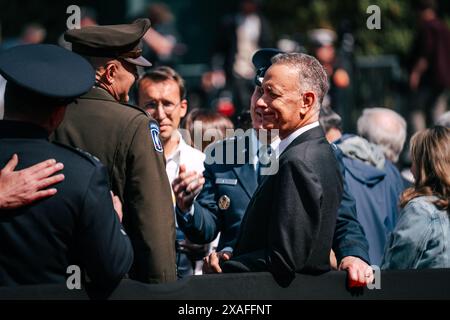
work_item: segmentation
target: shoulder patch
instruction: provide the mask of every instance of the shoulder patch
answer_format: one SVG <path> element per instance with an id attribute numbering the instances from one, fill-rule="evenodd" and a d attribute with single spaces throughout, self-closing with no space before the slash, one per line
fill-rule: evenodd
<path id="1" fill-rule="evenodd" d="M 156 151 L 162 153 L 163 151 L 163 147 L 160 139 L 159 134 L 160 133 L 158 125 L 154 122 L 149 122 L 149 127 L 151 135 L 152 140 Z"/>

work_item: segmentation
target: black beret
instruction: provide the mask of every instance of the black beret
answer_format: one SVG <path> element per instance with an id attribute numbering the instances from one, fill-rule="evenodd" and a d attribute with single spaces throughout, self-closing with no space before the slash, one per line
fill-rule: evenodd
<path id="1" fill-rule="evenodd" d="M 0 73 L 7 81 L 41 95 L 52 98 L 68 99 L 77 97 L 87 92 L 94 85 L 95 79 L 95 74 L 91 65 L 82 57 L 68 50 L 55 45 L 41 44 L 32 44 L 13 47 L 0 53 Z"/>
<path id="2" fill-rule="evenodd" d="M 150 27 L 150 19 L 139 19 L 130 24 L 95 26 L 90 26 L 79 29 L 74 29 L 66 31 L 64 35 L 64 39 L 72 44 L 72 51 L 76 52 L 83 55 L 98 57 L 122 58 L 134 64 L 142 66 L 151 66 L 151 63 L 141 56 L 142 51 L 139 47 L 140 41 Z"/>
<path id="3" fill-rule="evenodd" d="M 252 58 L 252 62 L 256 69 L 256 75 L 254 81 L 256 85 L 261 86 L 262 80 L 266 71 L 271 65 L 271 59 L 276 55 L 284 52 L 278 49 L 272 48 L 264 48 L 255 52 Z"/>

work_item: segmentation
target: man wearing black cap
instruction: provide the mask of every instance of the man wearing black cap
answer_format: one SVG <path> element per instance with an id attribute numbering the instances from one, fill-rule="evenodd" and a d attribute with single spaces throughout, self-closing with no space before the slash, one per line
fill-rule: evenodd
<path id="1" fill-rule="evenodd" d="M 86 61 L 74 53 L 53 45 L 25 45 L 6 50 L 0 54 L 0 73 L 8 80 L 5 92 L 5 119 L 0 122 L 0 166 L 4 165 L 12 155 L 17 153 L 21 159 L 19 169 L 33 165 L 46 159 L 53 158 L 64 164 L 64 180 L 55 186 L 59 192 L 51 197 L 27 206 L 8 210 L 0 210 L 0 236 L 2 249 L 0 253 L 0 286 L 12 286 L 24 284 L 65 283 L 69 265 L 77 265 L 83 269 L 95 287 L 112 288 L 128 271 L 133 260 L 133 253 L 130 241 L 120 226 L 120 204 L 115 212 L 110 194 L 106 169 L 92 156 L 68 147 L 50 143 L 47 136 L 62 122 L 67 104 L 90 89 L 94 81 L 93 69 Z"/>
<path id="2" fill-rule="evenodd" d="M 96 84 L 90 91 L 75 102 L 73 109 L 68 109 L 65 119 L 54 135 L 56 141 L 83 149 L 96 156 L 107 167 L 111 182 L 111 188 L 124 204 L 124 225 L 133 244 L 135 258 L 130 274 L 131 278 L 146 282 L 162 282 L 176 280 L 175 241 L 175 227 L 170 186 L 166 175 L 158 124 L 139 108 L 127 104 L 129 91 L 137 77 L 136 65 L 151 66 L 149 62 L 141 56 L 141 51 L 138 46 L 141 39 L 151 25 L 149 19 L 140 19 L 134 23 L 125 25 L 93 26 L 66 31 L 64 39 L 72 44 L 72 50 L 82 55 L 94 66 L 96 73 Z"/>

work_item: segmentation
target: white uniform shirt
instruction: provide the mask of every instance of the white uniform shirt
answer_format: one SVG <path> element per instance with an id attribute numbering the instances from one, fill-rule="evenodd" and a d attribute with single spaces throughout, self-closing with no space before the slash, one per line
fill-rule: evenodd
<path id="1" fill-rule="evenodd" d="M 185 142 L 180 132 L 177 129 L 176 133 L 179 137 L 179 142 L 175 151 L 166 158 L 166 171 L 170 184 L 178 177 L 179 173 L 180 165 L 186 165 L 186 172 L 195 171 L 199 174 L 204 172 L 204 166 L 205 154 L 199 150 L 192 147 Z M 194 269 L 194 274 L 198 275 L 202 273 L 202 262 L 198 261 Z M 175 198 L 172 188 L 172 197 L 174 208 L 176 204 Z M 178 227 L 176 218 L 175 216 L 175 222 L 177 227 Z"/>
<path id="2" fill-rule="evenodd" d="M 166 158 L 166 171 L 170 184 L 171 184 L 178 175 L 180 166 L 182 164 L 186 166 L 186 171 L 195 171 L 200 174 L 204 172 L 204 166 L 205 154 L 199 150 L 192 147 L 187 144 L 182 137 L 179 131 L 175 132 L 179 137 L 179 142 L 177 147 L 173 153 Z"/>

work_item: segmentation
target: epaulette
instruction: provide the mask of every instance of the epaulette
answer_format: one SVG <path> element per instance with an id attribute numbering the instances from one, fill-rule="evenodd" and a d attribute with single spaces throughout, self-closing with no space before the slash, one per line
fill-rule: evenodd
<path id="1" fill-rule="evenodd" d="M 243 140 L 248 136 L 245 135 L 240 135 L 236 136 L 233 136 L 227 137 L 221 140 L 215 141 L 207 146 L 204 151 L 205 154 L 210 155 L 208 154 L 215 155 L 216 151 L 226 152 L 226 151 L 230 146 L 230 145 L 234 148 L 239 147 L 243 142 L 245 147 L 248 143 L 246 141 L 240 142 Z"/>
<path id="2" fill-rule="evenodd" d="M 123 105 L 139 111 L 144 114 L 149 118 L 150 118 L 151 122 L 153 122 L 157 124 L 159 127 L 159 124 L 148 112 L 137 106 L 130 104 L 124 103 L 120 103 Z"/>
<path id="3" fill-rule="evenodd" d="M 96 166 L 100 165 L 102 164 L 100 160 L 95 156 L 84 150 L 77 147 L 73 147 L 54 141 L 53 144 L 57 145 L 77 154 L 88 160 L 93 164 Z"/>
<path id="4" fill-rule="evenodd" d="M 242 135 L 236 135 L 229 137 L 226 138 L 221 141 L 225 144 L 233 143 L 232 144 L 240 143 L 243 139 L 245 144 L 248 140 L 244 140 L 247 139 L 248 139 L 248 135 L 244 135 L 246 134 Z"/>
<path id="5" fill-rule="evenodd" d="M 124 105 L 124 106 L 132 108 L 139 111 L 144 114 L 148 116 L 150 116 L 147 111 L 146 111 L 139 107 L 131 104 L 125 103 L 120 102 L 120 104 Z"/>

